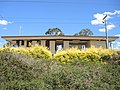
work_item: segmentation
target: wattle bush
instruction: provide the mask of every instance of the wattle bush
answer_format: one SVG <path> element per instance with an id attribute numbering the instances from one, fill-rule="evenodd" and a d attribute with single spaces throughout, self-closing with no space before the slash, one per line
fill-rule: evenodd
<path id="1" fill-rule="evenodd" d="M 90 47 L 92 48 L 89 48 L 85 50 L 80 50 L 76 48 L 73 48 L 66 50 L 59 51 L 54 55 L 54 59 L 57 61 L 61 61 L 59 62 L 65 63 L 74 62 L 78 60 L 79 61 L 83 61 L 96 62 L 100 62 L 109 61 L 113 59 L 114 59 L 113 54 L 117 56 L 117 54 L 118 56 L 117 51 L 108 49 L 104 49 L 100 47 L 101 48 Z"/>
<path id="2" fill-rule="evenodd" d="M 6 48 L 0 49 L 6 52 L 16 52 L 22 54 L 24 54 L 28 56 L 32 57 L 36 59 L 43 59 L 41 60 L 46 59 L 48 59 L 46 60 L 52 59 L 52 53 L 45 47 L 40 46 L 36 45 L 33 47 L 26 47 L 28 48 L 20 47 L 16 47 Z"/>
<path id="3" fill-rule="evenodd" d="M 61 63 L 65 63 L 72 62 L 79 59 L 79 56 L 80 50 L 79 50 L 76 48 L 72 48 L 65 51 L 65 50 L 58 51 L 55 55 L 54 53 L 54 58 L 56 61 L 60 61 Z"/>
<path id="4" fill-rule="evenodd" d="M 48 59 L 52 59 L 52 53 L 45 47 L 40 46 L 36 45 L 36 46 L 28 48 L 28 56 L 30 56 L 36 59 L 42 59 L 43 60 Z"/>

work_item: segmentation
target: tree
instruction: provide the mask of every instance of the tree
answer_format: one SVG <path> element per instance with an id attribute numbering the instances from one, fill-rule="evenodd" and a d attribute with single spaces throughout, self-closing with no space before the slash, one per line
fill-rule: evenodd
<path id="1" fill-rule="evenodd" d="M 89 36 L 93 35 L 93 33 L 90 29 L 86 28 L 88 29 L 82 29 L 79 33 L 79 35 L 84 36 Z"/>
<path id="2" fill-rule="evenodd" d="M 89 36 L 93 35 L 93 33 L 90 29 L 86 28 L 87 29 L 82 29 L 79 33 L 75 33 L 74 36 Z"/>
<path id="3" fill-rule="evenodd" d="M 49 28 L 47 32 L 44 33 L 47 35 L 64 35 L 62 31 L 58 28 Z"/>
<path id="4" fill-rule="evenodd" d="M 75 33 L 74 36 L 79 36 L 79 33 Z"/>

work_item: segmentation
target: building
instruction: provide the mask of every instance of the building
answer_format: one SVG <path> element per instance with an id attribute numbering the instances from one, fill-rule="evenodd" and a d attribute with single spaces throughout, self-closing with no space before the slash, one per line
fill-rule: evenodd
<path id="1" fill-rule="evenodd" d="M 25 47 L 29 47 L 30 44 L 34 46 L 35 44 L 39 44 L 39 45 L 48 47 L 53 54 L 58 50 L 63 49 L 61 48 L 65 49 L 73 47 L 78 47 L 80 49 L 88 48 L 92 46 L 92 45 L 96 47 L 98 47 L 103 46 L 101 47 L 106 48 L 106 37 L 104 36 L 68 36 L 64 35 L 66 36 L 2 36 L 2 38 L 6 40 L 7 42 L 8 40 L 9 47 L 18 46 L 18 47 L 22 46 Z M 109 37 L 109 43 L 116 40 L 116 39 L 120 37 L 110 36 Z"/>

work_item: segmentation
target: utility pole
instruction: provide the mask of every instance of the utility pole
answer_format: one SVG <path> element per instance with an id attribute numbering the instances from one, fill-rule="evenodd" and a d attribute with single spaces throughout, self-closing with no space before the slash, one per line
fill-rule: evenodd
<path id="1" fill-rule="evenodd" d="M 108 43 L 109 45 L 108 38 L 108 33 L 106 20 L 107 15 L 107 13 L 103 19 L 102 20 L 104 21 L 101 21 L 105 24 L 105 28 L 106 40 L 106 49 L 108 49 L 109 48 Z"/>

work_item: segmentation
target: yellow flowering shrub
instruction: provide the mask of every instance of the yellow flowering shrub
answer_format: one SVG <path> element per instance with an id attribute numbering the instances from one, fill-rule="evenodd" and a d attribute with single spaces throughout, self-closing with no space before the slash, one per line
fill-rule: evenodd
<path id="1" fill-rule="evenodd" d="M 2 49 L 4 48 L 0 48 L 0 51 L 4 50 Z"/>
<path id="2" fill-rule="evenodd" d="M 92 47 L 84 50 L 80 50 L 76 48 L 69 49 L 67 50 L 63 50 L 58 52 L 54 55 L 54 59 L 57 61 L 59 61 L 63 63 L 73 62 L 77 60 L 83 61 L 96 62 L 105 62 L 102 60 L 111 60 L 113 58 L 113 54 L 116 54 L 116 51 L 115 50 L 105 49 L 104 49 L 100 47 L 101 48 L 95 48 L 93 45 Z"/>
<path id="3" fill-rule="evenodd" d="M 65 50 L 58 51 L 55 55 L 54 53 L 54 59 L 57 61 L 59 61 L 63 63 L 72 62 L 74 61 L 72 60 L 78 60 L 78 55 L 80 51 L 76 48 L 72 48 L 65 51 Z"/>
<path id="4" fill-rule="evenodd" d="M 100 61 L 100 57 L 97 50 L 94 48 L 88 48 L 90 49 L 83 50 L 81 51 L 79 56 L 81 60 L 88 61 Z"/>
<path id="5" fill-rule="evenodd" d="M 34 57 L 36 59 L 52 59 L 52 53 L 45 47 L 37 45 L 36 45 L 33 47 L 28 48 L 29 54 L 28 52 L 28 56 Z"/>
<path id="6" fill-rule="evenodd" d="M 22 54 L 24 54 L 28 56 L 32 57 L 36 59 L 52 59 L 52 54 L 47 48 L 40 46 L 36 45 L 33 47 L 27 47 L 29 48 L 19 47 L 15 48 L 15 47 L 8 48 L 4 48 L 1 50 L 8 52 L 16 52 Z"/>
<path id="7" fill-rule="evenodd" d="M 112 60 L 114 58 L 113 55 L 115 56 L 119 55 L 117 53 L 117 51 L 110 49 L 99 49 L 99 54 L 101 58 L 101 60 Z"/>
<path id="8" fill-rule="evenodd" d="M 116 59 L 120 61 L 120 49 L 118 50 L 117 51 L 117 58 Z"/>
<path id="9" fill-rule="evenodd" d="M 16 52 L 22 54 L 26 54 L 27 55 L 29 53 L 27 49 L 28 48 L 20 47 L 16 48 L 12 47 L 11 49 L 10 47 L 10 52 Z"/>

